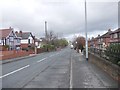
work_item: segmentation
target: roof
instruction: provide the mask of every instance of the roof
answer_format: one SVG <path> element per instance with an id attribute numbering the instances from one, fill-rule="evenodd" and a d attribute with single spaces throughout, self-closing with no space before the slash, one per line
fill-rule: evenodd
<path id="1" fill-rule="evenodd" d="M 111 33 L 112 33 L 112 31 L 108 31 L 108 32 L 102 35 L 101 38 L 109 38 Z"/>
<path id="2" fill-rule="evenodd" d="M 120 32 L 120 28 L 118 28 L 118 29 L 112 32 L 111 34 L 112 34 Z"/>
<path id="3" fill-rule="evenodd" d="M 93 39 L 90 39 L 94 41 L 98 39 L 96 38 L 92 38 Z"/>
<path id="4" fill-rule="evenodd" d="M 100 35 L 95 38 L 95 39 L 99 39 L 101 36 Z"/>
<path id="5" fill-rule="evenodd" d="M 32 32 L 23 32 L 21 33 L 16 33 L 17 36 L 22 38 L 23 39 L 28 39 L 31 34 L 32 38 L 34 36 L 30 33 Z"/>
<path id="6" fill-rule="evenodd" d="M 36 38 L 35 37 L 35 42 L 40 42 L 40 39 Z"/>
<path id="7" fill-rule="evenodd" d="M 1 33 L 0 38 L 5 38 L 9 35 L 12 30 L 13 29 L 0 29 L 0 35 Z"/>

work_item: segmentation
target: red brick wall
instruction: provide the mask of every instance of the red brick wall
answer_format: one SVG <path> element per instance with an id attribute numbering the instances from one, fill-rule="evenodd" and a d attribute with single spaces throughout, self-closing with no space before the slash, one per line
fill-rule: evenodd
<path id="1" fill-rule="evenodd" d="M 0 60 L 10 59 L 19 57 L 28 56 L 29 54 L 29 52 L 23 51 L 2 51 L 1 53 L 3 54 L 0 56 Z"/>
<path id="2" fill-rule="evenodd" d="M 8 49 L 1 45 L 0 46 L 0 51 L 7 51 Z"/>
<path id="3" fill-rule="evenodd" d="M 41 48 L 38 48 L 37 50 L 37 54 L 44 52 L 45 50 Z"/>
<path id="4" fill-rule="evenodd" d="M 35 54 L 35 51 L 33 50 L 29 50 L 28 53 L 31 54 Z"/>
<path id="5" fill-rule="evenodd" d="M 28 48 L 28 44 L 21 44 L 21 48 Z"/>

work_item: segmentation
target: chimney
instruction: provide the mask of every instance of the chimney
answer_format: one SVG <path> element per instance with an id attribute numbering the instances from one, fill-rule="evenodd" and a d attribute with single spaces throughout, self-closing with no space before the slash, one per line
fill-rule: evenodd
<path id="1" fill-rule="evenodd" d="M 98 34 L 98 37 L 100 37 L 100 34 Z"/>
<path id="2" fill-rule="evenodd" d="M 19 31 L 20 37 L 22 37 L 22 31 Z"/>
<path id="3" fill-rule="evenodd" d="M 18 32 L 19 31 L 15 31 L 16 35 Z"/>
<path id="4" fill-rule="evenodd" d="M 13 29 L 10 25 L 9 29 L 12 30 Z"/>
<path id="5" fill-rule="evenodd" d="M 10 26 L 9 29 L 12 29 Z"/>
<path id="6" fill-rule="evenodd" d="M 22 34 L 22 31 L 20 31 L 18 32 Z"/>
<path id="7" fill-rule="evenodd" d="M 108 32 L 111 32 L 111 29 L 108 29 Z"/>

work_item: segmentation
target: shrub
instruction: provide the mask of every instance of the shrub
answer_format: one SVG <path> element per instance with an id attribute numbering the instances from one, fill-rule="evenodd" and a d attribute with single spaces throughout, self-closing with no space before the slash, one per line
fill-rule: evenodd
<path id="1" fill-rule="evenodd" d="M 55 49 L 55 46 L 50 44 L 45 44 L 45 46 L 44 44 L 42 48 L 46 51 L 50 51 Z"/>
<path id="2" fill-rule="evenodd" d="M 109 44 L 111 45 L 107 47 L 106 50 L 105 55 L 110 59 L 108 60 L 115 64 L 120 64 L 117 62 L 120 62 L 120 44 Z"/>
<path id="3" fill-rule="evenodd" d="M 5 49 L 9 48 L 9 45 L 5 45 L 4 48 L 7 48 Z"/>

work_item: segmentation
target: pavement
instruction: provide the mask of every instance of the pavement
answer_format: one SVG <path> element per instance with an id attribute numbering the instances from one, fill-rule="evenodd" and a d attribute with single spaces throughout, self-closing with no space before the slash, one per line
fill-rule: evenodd
<path id="1" fill-rule="evenodd" d="M 108 90 L 107 88 L 118 88 L 118 82 L 116 81 L 98 67 L 95 65 L 85 60 L 84 55 L 76 52 L 75 50 L 68 48 L 66 48 L 59 51 L 52 52 L 40 54 L 30 58 L 26 58 L 15 62 L 7 63 L 2 65 L 2 76 L 0 76 L 0 81 L 2 78 L 2 88 L 105 88 L 104 90 Z M 112 89 L 115 90 L 120 90 L 118 89 Z"/>
<path id="2" fill-rule="evenodd" d="M 117 82 L 112 78 L 105 72 L 100 68 L 88 61 L 86 61 L 84 55 L 82 53 L 80 54 L 73 53 L 72 58 L 72 62 L 71 60 L 72 64 L 72 73 L 73 81 L 72 88 L 118 88 L 118 82 Z"/>

